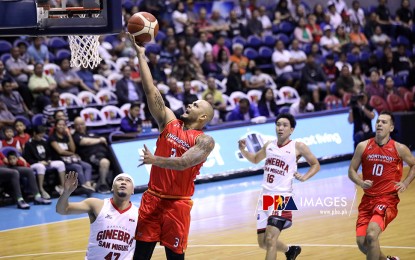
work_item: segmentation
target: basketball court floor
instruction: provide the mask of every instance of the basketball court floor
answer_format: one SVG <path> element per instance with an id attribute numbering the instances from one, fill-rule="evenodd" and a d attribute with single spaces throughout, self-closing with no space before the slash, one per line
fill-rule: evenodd
<path id="1" fill-rule="evenodd" d="M 294 200 L 299 210 L 294 212 L 293 226 L 282 232 L 281 239 L 288 244 L 299 244 L 304 249 L 297 259 L 365 259 L 355 246 L 355 223 L 357 215 L 357 206 L 362 195 L 361 189 L 357 190 L 347 177 L 348 161 L 335 163 L 322 165 L 320 172 L 307 182 L 294 184 L 295 194 Z M 265 253 L 256 244 L 256 207 L 262 176 L 257 175 L 249 177 L 197 185 L 194 197 L 194 206 L 192 210 L 192 222 L 186 259 L 264 259 Z M 0 259 L 84 259 L 89 231 L 89 221 L 86 215 L 61 216 L 55 213 L 56 198 L 51 206 L 32 206 L 30 210 L 24 211 L 12 206 L 0 208 Z M 382 250 L 388 255 L 397 255 L 404 260 L 415 259 L 415 224 L 413 220 L 415 200 L 415 183 L 400 195 L 399 215 L 381 236 Z M 157 247 L 152 259 L 165 259 L 163 247 Z M 139 207 L 141 194 L 132 196 L 132 202 Z M 69 199 L 76 202 L 85 198 L 74 196 Z M 279 254 L 277 259 L 285 259 L 284 254 Z M 298 170 L 304 174 L 305 167 Z M 97 194 L 99 198 L 109 197 Z"/>

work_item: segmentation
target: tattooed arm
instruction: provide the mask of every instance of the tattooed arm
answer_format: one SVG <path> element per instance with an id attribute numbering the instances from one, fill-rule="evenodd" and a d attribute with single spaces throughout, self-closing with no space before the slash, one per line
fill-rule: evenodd
<path id="1" fill-rule="evenodd" d="M 147 99 L 147 103 L 149 110 L 151 114 L 157 122 L 160 132 L 164 129 L 165 125 L 170 121 L 176 118 L 173 112 L 167 107 L 166 107 L 162 97 L 158 89 L 153 83 L 153 79 L 145 57 L 145 48 L 136 44 L 134 40 L 134 36 L 129 34 L 130 41 L 132 42 L 135 48 L 137 55 L 139 63 L 140 73 L 142 81 L 143 88 Z"/>
<path id="2" fill-rule="evenodd" d="M 166 168 L 176 170 L 184 170 L 191 167 L 196 165 L 205 161 L 213 149 L 215 145 L 213 138 L 207 135 L 203 134 L 198 137 L 195 145 L 187 151 L 180 157 L 166 157 L 154 156 L 148 149 L 145 144 L 144 146 L 142 158 L 140 160 L 145 164 L 150 164 L 155 165 L 162 168 Z"/>

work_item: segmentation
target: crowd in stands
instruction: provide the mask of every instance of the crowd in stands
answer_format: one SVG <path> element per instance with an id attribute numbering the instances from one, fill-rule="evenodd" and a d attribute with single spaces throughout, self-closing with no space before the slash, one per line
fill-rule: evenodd
<path id="1" fill-rule="evenodd" d="M 414 109 L 415 59 L 415 18 L 409 0 L 403 0 L 395 14 L 391 13 L 386 0 L 379 0 L 378 6 L 364 6 L 363 2 L 355 0 L 349 7 L 344 0 L 332 0 L 310 7 L 306 1 L 292 0 L 266 1 L 270 6 L 265 6 L 259 1 L 238 0 L 227 14 L 192 1 L 131 0 L 123 0 L 123 24 L 137 11 L 146 11 L 155 15 L 160 25 L 160 30 L 154 42 L 146 44 L 148 62 L 155 84 L 159 89 L 166 104 L 178 117 L 188 105 L 198 99 L 205 99 L 216 109 L 214 118 L 208 127 L 236 120 L 247 121 L 259 117 L 274 117 L 283 111 L 289 111 L 295 115 L 347 106 L 351 96 L 366 92 L 371 104 L 377 109 L 389 108 L 394 111 Z M 24 37 L 0 39 L 0 123 L 2 138 L 0 153 L 0 181 L 12 181 L 13 193 L 18 202 L 18 208 L 30 208 L 24 200 L 15 176 L 27 179 L 36 204 L 48 204 L 51 196 L 43 186 L 45 173 L 52 172 L 58 177 L 54 188 L 57 194 L 61 193 L 64 173 L 70 170 L 77 170 L 81 192 L 88 195 L 92 192 L 109 192 L 110 174 L 113 163 L 109 156 L 107 135 L 116 129 L 129 138 L 139 138 L 145 131 L 143 125 L 155 125 L 147 108 L 134 49 L 124 30 L 118 35 L 101 36 L 98 50 L 103 60 L 95 69 L 84 68 L 76 69 L 69 67 L 70 54 L 67 37 Z M 78 1 L 68 1 L 67 6 L 76 5 Z M 52 7 L 60 1 L 51 1 Z"/>

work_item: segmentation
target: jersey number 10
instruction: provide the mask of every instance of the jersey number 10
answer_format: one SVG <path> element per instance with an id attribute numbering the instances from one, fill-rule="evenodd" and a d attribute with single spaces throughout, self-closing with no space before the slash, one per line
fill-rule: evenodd
<path id="1" fill-rule="evenodd" d="M 374 164 L 373 167 L 372 171 L 372 175 L 377 176 L 382 176 L 383 172 L 383 166 L 384 168 L 383 164 Z"/>

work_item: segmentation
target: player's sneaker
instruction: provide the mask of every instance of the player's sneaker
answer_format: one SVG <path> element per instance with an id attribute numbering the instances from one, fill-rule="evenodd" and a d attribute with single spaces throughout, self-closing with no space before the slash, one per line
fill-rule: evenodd
<path id="1" fill-rule="evenodd" d="M 387 260 L 400 260 L 400 258 L 396 256 L 387 256 Z"/>
<path id="2" fill-rule="evenodd" d="M 288 251 L 285 253 L 287 260 L 295 260 L 297 257 L 301 252 L 301 247 L 299 246 L 290 246 Z"/>

